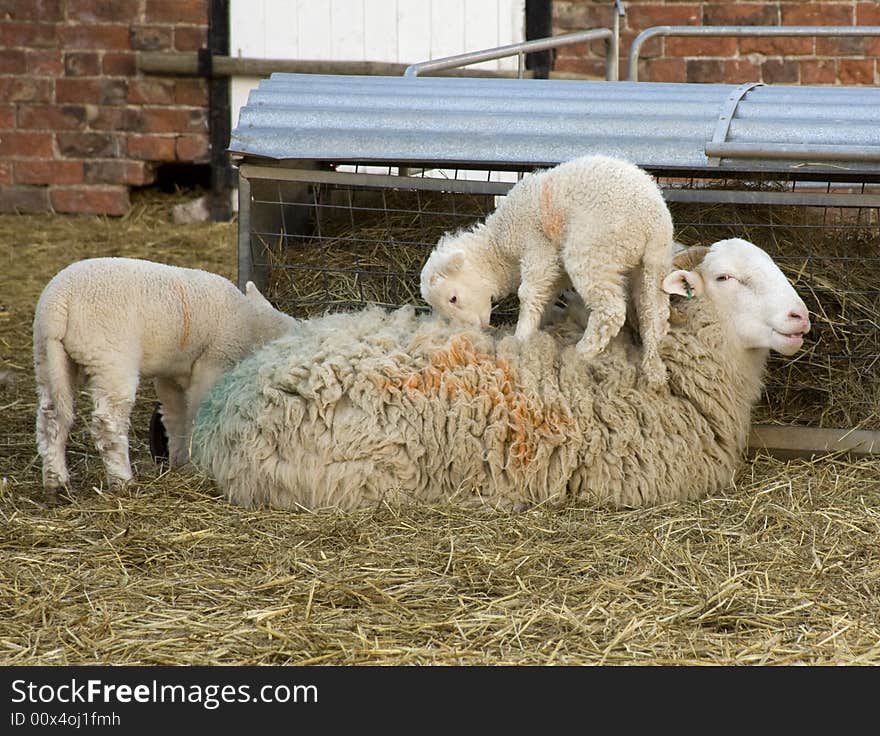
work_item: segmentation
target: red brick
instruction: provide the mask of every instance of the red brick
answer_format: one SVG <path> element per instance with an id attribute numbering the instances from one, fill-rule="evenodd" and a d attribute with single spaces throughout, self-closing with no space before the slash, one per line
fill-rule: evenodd
<path id="1" fill-rule="evenodd" d="M 29 160 L 14 162 L 14 176 L 17 184 L 56 184 L 61 185 L 78 184 L 83 182 L 84 169 L 82 161 L 50 160 Z"/>
<path id="2" fill-rule="evenodd" d="M 58 148 L 61 155 L 72 158 L 113 158 L 122 154 L 120 138 L 109 133 L 81 132 L 58 132 L 57 137 Z"/>
<path id="3" fill-rule="evenodd" d="M 181 161 L 204 162 L 208 161 L 210 154 L 210 149 L 207 135 L 186 135 L 177 137 L 175 148 L 176 158 Z"/>
<path id="4" fill-rule="evenodd" d="M 761 77 L 761 71 L 759 66 L 747 59 L 738 58 L 740 59 L 733 59 L 725 60 L 723 82 L 737 84 L 760 81 Z"/>
<path id="5" fill-rule="evenodd" d="M 671 57 L 729 57 L 735 55 L 737 48 L 737 39 L 729 37 L 708 37 L 704 38 L 694 37 L 670 37 L 665 40 L 665 55 Z"/>
<path id="6" fill-rule="evenodd" d="M 99 103 L 101 99 L 101 89 L 100 80 L 94 78 L 84 79 L 68 79 L 64 78 L 56 80 L 55 98 L 58 103 Z"/>
<path id="7" fill-rule="evenodd" d="M 128 87 L 128 95 L 127 100 L 129 104 L 137 104 L 170 105 L 174 104 L 175 80 L 152 77 L 143 77 L 130 80 Z"/>
<path id="8" fill-rule="evenodd" d="M 857 25 L 880 25 L 880 2 L 875 1 L 873 2 L 865 2 L 859 3 L 856 7 L 856 17 Z"/>
<path id="9" fill-rule="evenodd" d="M 129 191 L 127 187 L 91 186 L 65 188 L 59 187 L 50 189 L 50 196 L 53 209 L 57 212 L 82 214 L 119 216 L 128 212 L 130 205 Z"/>
<path id="10" fill-rule="evenodd" d="M 143 133 L 172 133 L 201 132 L 207 130 L 206 110 L 199 108 L 149 108 L 143 110 Z"/>
<path id="11" fill-rule="evenodd" d="M 686 61 L 686 81 L 698 83 L 720 83 L 723 79 L 723 65 L 720 60 L 704 59 L 695 59 Z"/>
<path id="12" fill-rule="evenodd" d="M 99 131 L 141 131 L 143 126 L 143 118 L 141 109 L 136 107 L 107 106 L 97 107 L 89 107 L 90 112 L 89 119 L 89 125 L 92 130 Z"/>
<path id="13" fill-rule="evenodd" d="M 149 161 L 174 161 L 176 157 L 175 148 L 175 138 L 166 136 L 136 135 L 129 135 L 127 141 L 127 152 L 129 157 Z"/>
<path id="14" fill-rule="evenodd" d="M 48 189 L 44 187 L 34 187 L 28 186 L 14 187 L 13 186 L 0 188 L 0 213 L 18 213 L 16 214 L 46 212 L 51 211 L 51 205 L 49 199 Z"/>
<path id="15" fill-rule="evenodd" d="M 113 105 L 125 103 L 127 94 L 127 80 L 106 78 L 62 78 L 55 81 L 55 88 L 56 101 L 63 103 L 89 103 Z"/>
<path id="16" fill-rule="evenodd" d="M 208 107 L 208 90 L 207 85 L 202 79 L 177 79 L 175 86 L 175 96 L 174 100 L 176 104 L 181 105 L 197 107 Z"/>
<path id="17" fill-rule="evenodd" d="M 152 183 L 155 179 L 155 173 L 152 166 L 143 161 L 119 160 L 85 161 L 85 182 L 96 184 L 123 184 L 131 186 L 142 186 Z"/>
<path id="18" fill-rule="evenodd" d="M 20 105 L 18 109 L 18 127 L 22 129 L 30 129 L 56 131 L 63 130 L 83 130 L 86 126 L 86 115 L 84 106 L 70 105 Z"/>
<path id="19" fill-rule="evenodd" d="M 114 22 L 127 23 L 136 18 L 139 12 L 139 0 L 67 0 L 67 15 L 68 21 L 90 22 Z"/>
<path id="20" fill-rule="evenodd" d="M 29 157 L 50 158 L 54 155 L 53 136 L 47 133 L 39 133 L 13 131 L 0 134 L 0 156 Z"/>
<path id="21" fill-rule="evenodd" d="M 31 77 L 0 77 L 0 101 L 7 102 L 48 102 L 51 96 L 51 80 Z"/>
<path id="22" fill-rule="evenodd" d="M 95 52 L 71 52 L 64 55 L 64 71 L 66 76 L 73 77 L 96 77 L 100 75 L 101 67 L 99 54 Z"/>
<path id="23" fill-rule="evenodd" d="M 809 55 L 814 54 L 814 39 L 810 37 L 776 37 L 754 38 L 743 37 L 739 39 L 740 54 L 759 53 L 770 56 Z"/>
<path id="24" fill-rule="evenodd" d="M 196 51 L 207 46 L 207 26 L 181 26 L 174 28 L 173 43 L 175 50 L 182 52 L 189 52 Z"/>
<path id="25" fill-rule="evenodd" d="M 554 31 L 564 31 L 568 32 L 598 27 L 608 27 L 611 21 L 611 8 L 603 4 L 561 0 L 555 0 L 552 4 L 552 24 Z"/>
<path id="26" fill-rule="evenodd" d="M 686 73 L 685 61 L 682 59 L 650 59 L 640 64 L 639 79 L 644 81 L 661 82 L 673 82 L 680 83 L 685 81 Z"/>
<path id="27" fill-rule="evenodd" d="M 146 51 L 167 50 L 172 48 L 173 30 L 171 27 L 163 26 L 153 26 L 133 25 L 130 30 L 130 47 L 135 50 Z"/>
<path id="28" fill-rule="evenodd" d="M 7 160 L 0 160 L 0 187 L 5 186 L 10 186 L 12 183 L 12 162 Z"/>
<path id="29" fill-rule="evenodd" d="M 782 25 L 853 25 L 855 19 L 852 2 L 839 3 L 826 1 L 820 2 L 802 2 L 782 5 Z"/>
<path id="30" fill-rule="evenodd" d="M 833 57 L 850 56 L 856 56 L 860 57 L 880 55 L 880 37 L 842 37 L 836 38 L 824 37 L 816 39 L 816 56 L 829 56 Z"/>
<path id="31" fill-rule="evenodd" d="M 63 20 L 62 0 L 0 0 L 0 15 L 6 18 L 17 21 L 59 21 Z"/>
<path id="32" fill-rule="evenodd" d="M 17 47 L 32 48 L 53 48 L 57 46 L 57 26 L 48 24 L 24 22 L 11 22 L 0 19 L 0 46 L 11 48 Z"/>
<path id="33" fill-rule="evenodd" d="M 9 130 L 16 127 L 16 107 L 13 105 L 0 106 L 0 130 Z"/>
<path id="34" fill-rule="evenodd" d="M 696 3 L 686 3 L 671 5 L 660 3 L 646 3 L 637 5 L 630 4 L 626 5 L 626 25 L 628 29 L 640 31 L 652 26 L 663 25 L 699 25 L 701 21 L 700 5 Z"/>
<path id="35" fill-rule="evenodd" d="M 24 74 L 26 71 L 26 59 L 24 50 L 16 49 L 0 49 L 0 74 Z"/>
<path id="36" fill-rule="evenodd" d="M 52 50 L 28 50 L 26 53 L 27 73 L 33 75 L 40 76 L 59 77 L 63 72 L 63 61 L 61 52 Z"/>
<path id="37" fill-rule="evenodd" d="M 703 25 L 779 25 L 779 11 L 776 3 L 730 2 L 724 3 L 708 3 L 703 5 Z"/>
<path id="38" fill-rule="evenodd" d="M 601 79 L 605 79 L 605 60 L 576 57 L 558 58 L 554 64 L 554 71 L 562 73 L 567 73 L 581 75 L 585 75 L 592 78 Z"/>
<path id="39" fill-rule="evenodd" d="M 208 24 L 208 0 L 147 0 L 145 17 L 148 22 L 153 22 L 177 24 Z"/>
<path id="40" fill-rule="evenodd" d="M 832 59 L 819 59 L 817 60 L 803 60 L 799 62 L 800 66 L 800 79 L 801 83 L 807 85 L 830 84 L 835 84 L 837 77 L 836 61 Z"/>
<path id="41" fill-rule="evenodd" d="M 841 84 L 870 85 L 874 83 L 874 64 L 873 60 L 842 59 L 838 61 L 838 77 Z"/>
<path id="42" fill-rule="evenodd" d="M 134 77 L 137 71 L 135 53 L 116 52 L 105 52 L 102 58 L 102 71 L 104 75 Z"/>
<path id="43" fill-rule="evenodd" d="M 761 66 L 761 71 L 762 81 L 766 83 L 777 84 L 796 84 L 799 80 L 799 65 L 797 61 L 771 59 L 763 62 Z"/>
<path id="44" fill-rule="evenodd" d="M 100 24 L 96 25 L 84 25 L 64 26 L 60 27 L 59 32 L 62 45 L 66 49 L 98 49 L 121 50 L 130 48 L 129 35 L 129 27 L 125 25 L 117 25 Z"/>

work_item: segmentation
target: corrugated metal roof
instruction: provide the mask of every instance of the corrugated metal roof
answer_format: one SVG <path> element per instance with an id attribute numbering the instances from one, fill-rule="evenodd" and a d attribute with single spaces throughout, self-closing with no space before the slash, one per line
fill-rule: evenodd
<path id="1" fill-rule="evenodd" d="M 579 155 L 599 152 L 622 157 L 654 170 L 713 169 L 704 148 L 713 138 L 725 101 L 737 90 L 737 85 L 435 77 L 396 77 L 286 74 L 277 73 L 253 90 L 231 137 L 230 152 L 246 157 L 370 162 L 437 163 L 455 165 L 552 165 Z M 736 108 L 724 141 L 734 144 L 785 149 L 785 157 L 722 158 L 720 170 L 880 173 L 880 89 L 873 87 L 833 87 L 766 85 L 746 91 Z M 846 151 L 857 149 L 860 155 L 846 158 Z M 806 152 L 790 154 L 791 145 Z"/>

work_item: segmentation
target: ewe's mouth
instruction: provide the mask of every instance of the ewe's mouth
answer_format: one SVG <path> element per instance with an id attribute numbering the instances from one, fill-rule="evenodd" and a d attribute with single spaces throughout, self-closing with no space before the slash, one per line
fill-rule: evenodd
<path id="1" fill-rule="evenodd" d="M 797 332 L 787 333 L 779 331 L 774 329 L 773 332 L 788 341 L 803 341 L 806 334 L 806 332 Z"/>

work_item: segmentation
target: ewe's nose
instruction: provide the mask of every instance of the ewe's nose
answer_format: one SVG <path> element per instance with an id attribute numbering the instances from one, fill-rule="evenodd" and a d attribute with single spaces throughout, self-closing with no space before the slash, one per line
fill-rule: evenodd
<path id="1" fill-rule="evenodd" d="M 799 323 L 800 329 L 801 332 L 806 333 L 810 331 L 811 325 L 808 312 L 806 307 L 800 307 L 792 310 L 789 314 L 789 318 L 793 321 Z"/>

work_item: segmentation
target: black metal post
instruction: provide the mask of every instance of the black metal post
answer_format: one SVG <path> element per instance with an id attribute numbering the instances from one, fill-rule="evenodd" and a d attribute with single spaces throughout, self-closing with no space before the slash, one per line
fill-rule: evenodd
<path id="1" fill-rule="evenodd" d="M 229 0 L 210 0 L 208 30 L 208 47 L 200 52 L 200 71 L 207 77 L 209 88 L 209 128 L 211 175 L 210 211 L 212 221 L 228 221 L 232 214 L 231 200 L 232 172 L 227 151 L 231 134 L 230 111 L 230 79 L 225 76 L 214 76 L 211 62 L 213 55 L 228 56 L 230 51 L 229 30 Z"/>
<path id="2" fill-rule="evenodd" d="M 526 28 L 525 41 L 552 36 L 552 0 L 526 0 L 525 8 L 526 22 Z M 535 78 L 548 78 L 553 67 L 555 51 L 550 50 L 527 54 L 525 62 L 526 69 L 532 70 Z"/>

